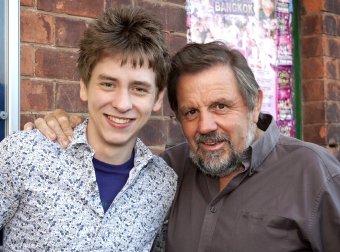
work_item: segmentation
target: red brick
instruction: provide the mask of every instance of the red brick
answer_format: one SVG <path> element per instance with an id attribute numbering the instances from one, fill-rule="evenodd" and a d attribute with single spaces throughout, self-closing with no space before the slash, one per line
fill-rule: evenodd
<path id="1" fill-rule="evenodd" d="M 319 14 L 315 14 L 311 15 L 303 16 L 301 19 L 301 31 L 302 35 L 308 35 L 321 34 L 322 32 L 322 16 Z"/>
<path id="2" fill-rule="evenodd" d="M 77 57 L 77 53 L 58 49 L 38 48 L 36 51 L 36 76 L 38 77 L 53 78 L 57 79 L 74 80 L 80 80 L 79 75 L 76 66 Z"/>
<path id="3" fill-rule="evenodd" d="M 143 0 L 136 0 L 135 3 L 135 5 L 143 8 L 147 10 L 148 11 L 160 21 L 163 26 L 165 30 L 168 30 L 167 25 L 167 5 L 164 5 L 164 2 L 159 1 L 157 2 L 146 2 Z"/>
<path id="4" fill-rule="evenodd" d="M 334 13 L 336 14 L 340 14 L 340 1 L 338 0 L 324 0 L 324 9 L 328 12 Z"/>
<path id="5" fill-rule="evenodd" d="M 327 83 L 327 100 L 340 101 L 340 81 L 329 81 L 331 82 Z M 338 113 L 340 113 L 339 111 Z"/>
<path id="6" fill-rule="evenodd" d="M 163 25 L 165 29 L 166 30 L 172 32 L 179 32 L 186 33 L 186 12 L 184 7 L 170 5 L 166 4 L 162 1 L 154 2 L 148 2 L 141 0 L 135 0 L 136 4 L 146 9 L 155 15 L 160 21 Z"/>
<path id="7" fill-rule="evenodd" d="M 185 6 L 186 2 L 185 0 L 169 0 L 167 1 L 173 3 L 178 4 L 184 6 Z"/>
<path id="8" fill-rule="evenodd" d="M 54 109 L 54 86 L 53 82 L 49 81 L 44 81 L 28 80 L 24 79 L 26 80 L 21 80 L 20 91 L 20 111 L 44 111 Z"/>
<path id="9" fill-rule="evenodd" d="M 32 112 L 26 112 L 24 113 L 20 113 L 20 129 L 23 130 L 24 126 L 27 122 L 34 122 L 34 120 L 38 118 L 42 118 L 44 115 L 44 114 Z"/>
<path id="10" fill-rule="evenodd" d="M 79 1 L 61 0 L 39 0 L 38 2 L 37 9 L 49 12 L 54 12 L 73 15 L 87 17 L 96 17 L 100 14 L 101 14 L 104 9 L 104 1 L 102 0 L 82 0 L 81 3 Z"/>
<path id="11" fill-rule="evenodd" d="M 324 123 L 325 121 L 325 106 L 324 102 L 320 101 L 322 102 L 316 102 L 304 104 L 303 109 L 303 120 L 304 124 L 320 123 Z"/>
<path id="12" fill-rule="evenodd" d="M 326 144 L 327 129 L 326 128 L 323 124 L 319 124 L 315 125 L 305 125 L 303 128 L 303 140 L 317 144 L 325 146 Z"/>
<path id="13" fill-rule="evenodd" d="M 302 6 L 307 14 L 312 13 L 320 12 L 323 8 L 323 4 L 324 0 L 303 0 L 302 2 Z"/>
<path id="14" fill-rule="evenodd" d="M 324 84 L 325 86 L 324 80 L 320 79 L 317 80 L 303 81 L 302 85 L 303 95 L 303 100 L 304 102 L 309 101 L 323 101 L 325 97 L 324 94 Z"/>
<path id="15" fill-rule="evenodd" d="M 339 102 L 335 102 L 331 101 L 333 102 L 327 102 L 325 107 L 326 117 L 326 122 L 329 123 L 340 123 L 340 104 Z"/>
<path id="16" fill-rule="evenodd" d="M 310 37 L 305 37 L 301 39 L 301 44 L 302 44 L 301 48 L 302 52 L 302 57 L 306 58 L 318 56 L 322 56 L 323 54 L 323 38 L 320 36 L 314 36 Z"/>
<path id="17" fill-rule="evenodd" d="M 335 123 L 337 124 L 330 124 L 328 125 L 328 129 L 327 142 L 330 143 L 338 143 L 336 144 L 340 145 L 340 123 Z"/>
<path id="18" fill-rule="evenodd" d="M 25 6 L 31 6 L 32 8 L 33 4 L 33 0 L 20 0 L 20 5 Z"/>
<path id="19" fill-rule="evenodd" d="M 171 118 L 173 119 L 168 120 L 168 131 L 167 136 L 166 147 L 170 147 L 186 141 L 183 133 L 182 128 L 179 122 L 175 118 Z"/>
<path id="20" fill-rule="evenodd" d="M 32 76 L 34 75 L 34 64 L 35 60 L 34 56 L 35 52 L 34 47 L 31 45 L 21 45 L 20 48 L 20 69 L 21 75 L 25 75 Z"/>
<path id="21" fill-rule="evenodd" d="M 87 111 L 87 104 L 86 102 L 82 102 L 79 95 L 79 87 L 80 89 L 79 83 L 57 83 L 56 88 L 56 108 L 60 108 L 65 110 L 69 112 L 77 112 L 86 113 Z"/>
<path id="22" fill-rule="evenodd" d="M 339 37 L 329 37 L 328 36 L 327 41 L 325 52 L 326 50 L 325 55 L 328 56 L 339 58 L 340 58 L 340 41 Z"/>
<path id="23" fill-rule="evenodd" d="M 185 8 L 181 7 L 179 7 L 169 6 L 169 8 L 167 10 L 167 29 L 170 31 L 185 33 L 186 33 L 187 28 L 186 27 L 186 12 Z"/>
<path id="24" fill-rule="evenodd" d="M 320 78 L 324 77 L 325 73 L 325 69 L 324 65 L 323 58 L 319 57 L 316 57 L 312 58 L 302 59 L 302 78 L 306 80 L 311 79 Z"/>
<path id="25" fill-rule="evenodd" d="M 335 35 L 336 37 L 337 29 L 337 17 L 334 15 L 328 14 L 324 14 L 323 19 L 323 29 L 324 33 L 330 35 Z"/>
<path id="26" fill-rule="evenodd" d="M 169 45 L 168 47 L 171 55 L 174 55 L 176 53 L 183 47 L 187 44 L 187 40 L 186 35 L 181 36 L 177 35 L 170 34 L 169 39 Z"/>
<path id="27" fill-rule="evenodd" d="M 133 1 L 131 0 L 106 0 L 105 7 L 107 8 L 111 7 L 124 6 L 133 5 Z"/>
<path id="28" fill-rule="evenodd" d="M 139 136 L 147 146 L 159 146 L 161 145 L 165 146 L 166 138 L 167 126 L 164 120 L 151 118 L 138 134 Z"/>
<path id="29" fill-rule="evenodd" d="M 169 102 L 168 97 L 166 92 L 165 97 L 163 105 L 163 115 L 166 116 L 175 118 L 175 114 L 170 107 L 170 106 Z"/>
<path id="30" fill-rule="evenodd" d="M 333 58 L 325 58 L 325 60 L 326 72 L 324 77 L 326 77 L 330 79 L 340 79 L 339 76 L 338 62 L 337 59 Z"/>
<path id="31" fill-rule="evenodd" d="M 66 18 L 62 18 L 56 17 L 56 37 L 55 41 L 57 46 L 74 47 L 78 47 L 78 44 L 86 28 L 86 24 L 85 22 L 81 20 L 77 20 Z"/>
<path id="32" fill-rule="evenodd" d="M 27 11 L 21 11 L 20 16 L 20 37 L 21 41 L 26 42 L 32 42 L 36 43 L 49 44 L 53 43 L 52 39 L 53 37 L 53 18 L 50 16 L 38 13 L 31 12 Z"/>

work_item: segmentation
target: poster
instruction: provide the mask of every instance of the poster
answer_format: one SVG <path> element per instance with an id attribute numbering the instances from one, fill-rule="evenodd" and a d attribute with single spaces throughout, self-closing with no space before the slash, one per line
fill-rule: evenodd
<path id="1" fill-rule="evenodd" d="M 290 28 L 290 23 L 289 0 L 187 0 L 187 33 L 188 42 L 206 43 L 217 40 L 221 41 L 233 48 L 240 50 L 242 54 L 246 57 L 250 66 L 254 73 L 256 79 L 264 93 L 264 97 L 262 111 L 266 113 L 272 114 L 277 121 L 281 131 L 287 135 L 294 135 L 294 128 L 291 101 L 292 53 L 292 44 Z"/>

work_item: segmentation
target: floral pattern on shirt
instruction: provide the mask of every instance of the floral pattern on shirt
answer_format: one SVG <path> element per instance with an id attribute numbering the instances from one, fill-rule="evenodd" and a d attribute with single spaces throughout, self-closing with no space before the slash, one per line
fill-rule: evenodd
<path id="1" fill-rule="evenodd" d="M 134 167 L 131 171 L 127 182 L 105 214 L 102 207 L 92 161 L 94 151 L 88 144 L 86 138 L 87 120 L 75 129 L 74 137 L 68 149 L 63 149 L 56 143 L 50 141 L 40 134 L 37 130 L 17 132 L 4 139 L 0 144 L 0 226 L 4 228 L 4 251 L 149 251 L 156 236 L 170 208 L 176 189 L 177 177 L 174 171 L 160 158 L 152 154 L 150 150 L 138 139 L 135 146 L 135 156 Z"/>

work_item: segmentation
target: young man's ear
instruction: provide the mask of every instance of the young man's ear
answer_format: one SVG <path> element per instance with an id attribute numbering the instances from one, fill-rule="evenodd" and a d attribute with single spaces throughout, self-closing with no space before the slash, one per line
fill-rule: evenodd
<path id="1" fill-rule="evenodd" d="M 87 94 L 87 90 L 86 85 L 82 79 L 80 79 L 80 99 L 85 102 L 88 100 Z"/>
<path id="2" fill-rule="evenodd" d="M 261 112 L 262 105 L 263 99 L 263 93 L 261 89 L 259 89 L 258 92 L 258 99 L 253 111 L 253 122 L 256 123 L 258 122 L 260 112 Z"/>
<path id="3" fill-rule="evenodd" d="M 165 91 L 165 89 L 162 89 L 164 90 L 160 91 L 156 97 L 156 99 L 153 107 L 153 111 L 157 111 L 162 107 Z"/>

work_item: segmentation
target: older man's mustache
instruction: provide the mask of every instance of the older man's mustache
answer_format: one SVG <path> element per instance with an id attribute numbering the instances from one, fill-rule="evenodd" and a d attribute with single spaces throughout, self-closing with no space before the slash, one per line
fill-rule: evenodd
<path id="1" fill-rule="evenodd" d="M 222 134 L 217 132 L 210 132 L 206 134 L 197 134 L 195 138 L 195 141 L 198 145 L 202 143 L 207 144 L 213 144 L 221 142 L 225 142 L 231 145 L 231 142 L 229 138 L 226 134 Z"/>

